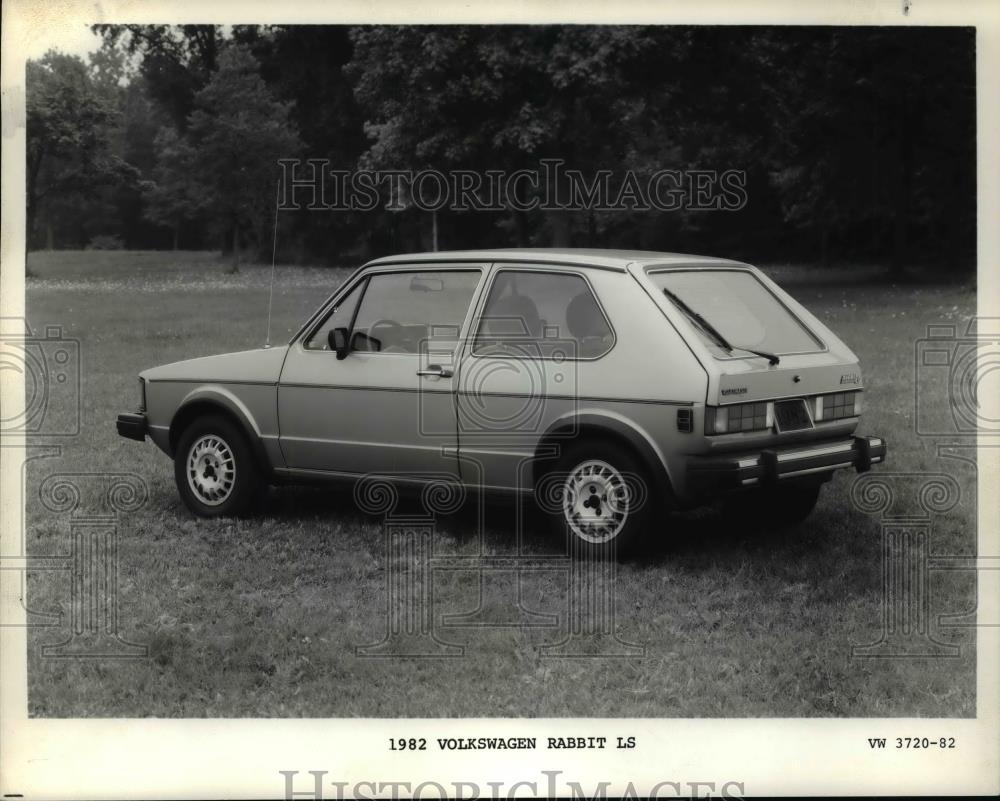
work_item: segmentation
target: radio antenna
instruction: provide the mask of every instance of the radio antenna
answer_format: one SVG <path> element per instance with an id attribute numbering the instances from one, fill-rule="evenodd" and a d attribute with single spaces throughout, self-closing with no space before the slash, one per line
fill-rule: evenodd
<path id="1" fill-rule="evenodd" d="M 266 341 L 264 346 L 265 350 L 271 347 L 270 336 L 275 269 L 276 257 L 277 232 L 280 198 L 281 178 L 277 180 L 275 211 L 273 233 L 272 264 L 269 293 L 268 306 L 268 315 Z"/>

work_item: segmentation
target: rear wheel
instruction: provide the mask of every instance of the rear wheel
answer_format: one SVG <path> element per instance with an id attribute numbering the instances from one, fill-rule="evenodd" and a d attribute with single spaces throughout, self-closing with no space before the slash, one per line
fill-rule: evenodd
<path id="1" fill-rule="evenodd" d="M 740 525 L 760 529 L 787 529 L 799 525 L 811 514 L 819 498 L 821 484 L 805 484 L 778 486 L 749 491 L 727 499 L 723 508 L 723 515 L 734 525 Z"/>
<path id="2" fill-rule="evenodd" d="M 643 467 L 630 451 L 614 442 L 595 441 L 575 443 L 567 448 L 561 458 L 543 476 L 536 490 L 539 501 L 550 520 L 552 530 L 558 536 L 564 538 L 572 554 L 611 556 L 625 554 L 634 547 L 649 519 L 649 488 Z"/>
<path id="3" fill-rule="evenodd" d="M 240 516 L 250 510 L 257 500 L 262 483 L 260 471 L 250 447 L 242 431 L 228 419 L 220 415 L 208 415 L 195 419 L 181 435 L 175 453 L 175 480 L 181 497 L 190 510 L 200 517 Z"/>

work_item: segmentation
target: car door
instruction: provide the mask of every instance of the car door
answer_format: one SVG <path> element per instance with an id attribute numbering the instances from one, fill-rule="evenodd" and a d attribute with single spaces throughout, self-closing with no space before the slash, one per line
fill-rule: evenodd
<path id="1" fill-rule="evenodd" d="M 458 474 L 454 381 L 456 352 L 468 322 L 470 306 L 480 286 L 485 265 L 465 265 L 392 267 L 362 275 L 325 314 L 290 347 L 278 387 L 279 440 L 287 466 L 294 470 L 359 474 L 372 473 L 397 475 Z M 347 329 L 348 353 L 342 359 L 330 348 L 328 335 L 335 328 Z"/>
<path id="2" fill-rule="evenodd" d="M 586 275 L 573 269 L 527 264 L 497 264 L 478 304 L 479 312 L 462 355 L 456 398 L 463 479 L 490 487 L 525 490 L 531 488 L 531 460 L 542 436 L 556 420 L 573 417 L 579 405 L 580 368 L 603 357 L 614 345 L 614 333 Z"/>

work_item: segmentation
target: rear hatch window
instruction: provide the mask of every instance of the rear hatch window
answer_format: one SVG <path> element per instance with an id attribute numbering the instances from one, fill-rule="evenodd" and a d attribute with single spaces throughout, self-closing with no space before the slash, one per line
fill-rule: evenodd
<path id="1" fill-rule="evenodd" d="M 660 290 L 665 290 L 680 299 L 687 307 L 705 320 L 731 344 L 741 349 L 751 348 L 780 355 L 820 351 L 824 344 L 752 273 L 740 270 L 698 270 L 674 270 L 651 273 L 649 277 Z M 693 318 L 692 325 L 712 352 L 719 357 L 740 356 L 739 349 L 730 354 L 715 337 Z"/>

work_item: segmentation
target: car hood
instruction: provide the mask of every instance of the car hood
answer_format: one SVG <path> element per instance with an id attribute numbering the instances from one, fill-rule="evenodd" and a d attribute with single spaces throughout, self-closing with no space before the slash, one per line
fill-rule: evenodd
<path id="1" fill-rule="evenodd" d="M 152 368 L 140 373 L 140 377 L 148 381 L 173 381 L 277 383 L 288 346 L 279 346 L 215 355 L 176 362 Z"/>

